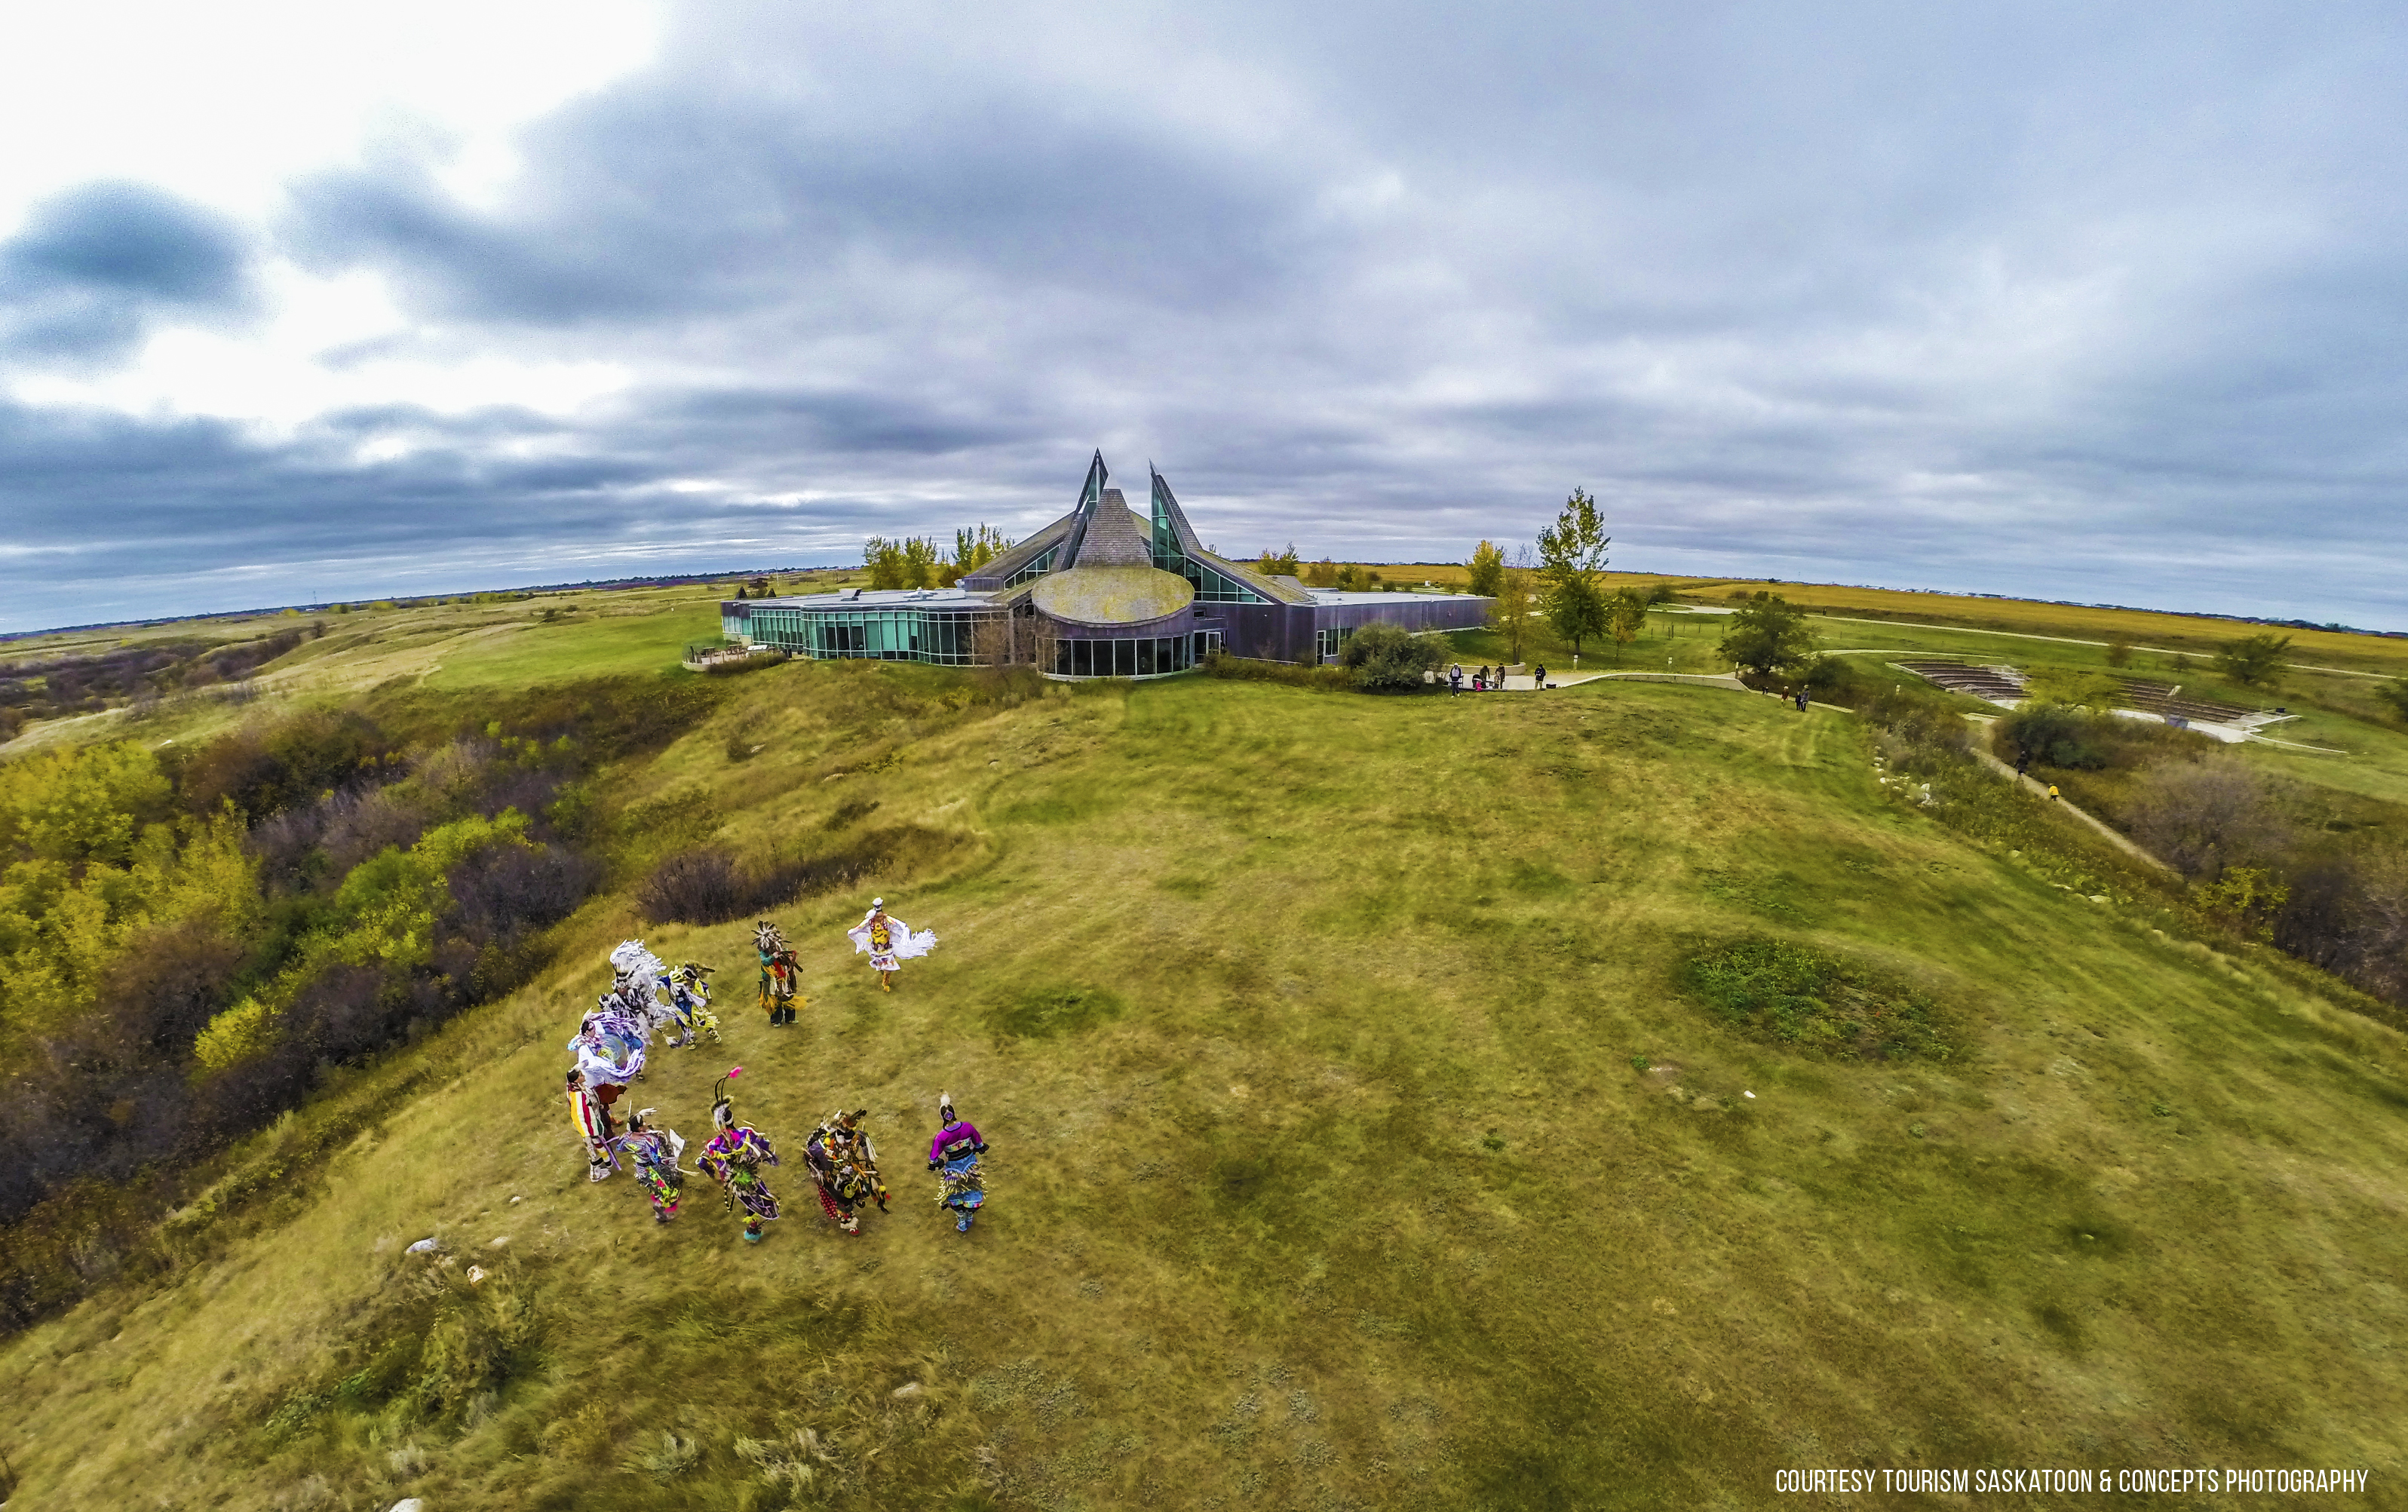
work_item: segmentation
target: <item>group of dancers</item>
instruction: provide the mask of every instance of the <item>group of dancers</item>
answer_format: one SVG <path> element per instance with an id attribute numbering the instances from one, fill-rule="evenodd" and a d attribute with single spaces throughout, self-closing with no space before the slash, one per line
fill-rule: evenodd
<path id="1" fill-rule="evenodd" d="M 709 967 L 690 962 L 673 971 L 639 941 L 628 940 L 610 951 L 613 985 L 584 1016 L 568 1047 L 576 1061 L 565 1078 L 572 1121 L 588 1152 L 590 1181 L 600 1182 L 627 1168 L 652 1205 L 655 1223 L 666 1224 L 678 1215 L 687 1174 L 681 1163 L 687 1141 L 647 1106 L 619 1119 L 613 1107 L 644 1075 L 646 1055 L 655 1039 L 672 1049 L 720 1042 L 720 1026 L 710 1006 Z M 712 1135 L 697 1155 L 697 1168 L 720 1187 L 725 1211 L 744 1210 L 744 1240 L 757 1244 L 781 1207 L 764 1173 L 782 1163 L 771 1140 L 736 1117 L 730 1090 L 744 1069 L 738 1065 L 717 1080 L 711 1104 Z M 858 1235 L 868 1205 L 887 1212 L 890 1198 L 866 1123 L 867 1109 L 831 1113 L 804 1141 L 804 1160 L 824 1214 L 846 1233 Z M 938 1202 L 965 1234 L 985 1199 L 980 1158 L 988 1148 L 976 1127 L 958 1117 L 949 1094 L 939 1094 L 939 1130 L 929 1148 L 928 1169 L 939 1178 Z M 762 920 L 755 929 L 761 1006 L 772 1028 L 794 1024 L 801 1000 L 796 955 L 774 923 Z M 925 955 L 937 943 L 933 932 L 916 932 L 884 913 L 882 897 L 848 934 L 891 992 L 902 960 Z"/>

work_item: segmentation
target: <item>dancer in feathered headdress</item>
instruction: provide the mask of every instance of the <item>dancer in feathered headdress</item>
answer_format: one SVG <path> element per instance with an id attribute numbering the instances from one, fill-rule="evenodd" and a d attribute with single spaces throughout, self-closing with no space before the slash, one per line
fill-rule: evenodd
<path id="1" fill-rule="evenodd" d="M 756 950 L 760 963 L 760 1005 L 767 1011 L 771 1027 L 790 1025 L 796 1021 L 798 994 L 798 961 L 780 929 L 766 919 L 756 925 Z"/>
<path id="2" fill-rule="evenodd" d="M 727 1090 L 732 1079 L 743 1072 L 739 1065 L 720 1079 L 714 1090 L 712 1115 L 715 1132 L 698 1157 L 698 1166 L 722 1186 L 724 1205 L 730 1212 L 740 1203 L 749 1217 L 742 1235 L 747 1242 L 758 1242 L 763 1234 L 763 1223 L 780 1217 L 780 1204 L 761 1175 L 762 1168 L 781 1163 L 769 1141 L 758 1132 L 737 1121 Z"/>
<path id="3" fill-rule="evenodd" d="M 679 1162 L 686 1143 L 679 1134 L 654 1123 L 656 1109 L 645 1108 L 630 1117 L 625 1133 L 611 1142 L 612 1152 L 626 1155 L 638 1181 L 652 1204 L 656 1223 L 666 1224 L 677 1215 L 684 1175 Z"/>
<path id="4" fill-rule="evenodd" d="M 882 990 L 892 991 L 892 980 L 902 960 L 925 956 L 937 944 L 937 936 L 930 931 L 914 932 L 905 923 L 883 913 L 883 898 L 876 898 L 863 920 L 847 933 L 855 945 L 857 953 L 867 952 L 872 966 L 880 975 Z"/>
<path id="5" fill-rule="evenodd" d="M 939 1205 L 955 1214 L 957 1232 L 967 1234 L 985 1197 L 982 1167 L 980 1159 L 988 1149 L 976 1126 L 958 1118 L 949 1094 L 940 1092 L 939 1109 L 940 1128 L 930 1145 L 928 1167 L 939 1177 Z"/>
<path id="6" fill-rule="evenodd" d="M 667 966 L 639 940 L 623 941 L 608 957 L 614 972 L 612 993 L 618 1000 L 623 1013 L 647 1043 L 666 1030 L 666 1042 L 673 1048 L 692 1044 L 692 1030 L 688 1018 L 678 1009 Z M 660 994 L 668 992 L 667 1002 Z"/>
<path id="7" fill-rule="evenodd" d="M 874 1147 L 862 1128 L 867 1109 L 832 1115 L 806 1141 L 806 1162 L 816 1186 L 824 1213 L 849 1234 L 859 1234 L 859 1210 L 873 1200 L 885 1212 L 889 1196 L 878 1171 Z"/>
<path id="8" fill-rule="evenodd" d="M 697 1045 L 706 1034 L 714 1045 L 720 1043 L 720 1024 L 710 1006 L 709 985 L 705 977 L 715 968 L 689 962 L 663 978 L 674 1008 L 681 1017 L 685 1030 L 684 1045 L 689 1048 Z"/>

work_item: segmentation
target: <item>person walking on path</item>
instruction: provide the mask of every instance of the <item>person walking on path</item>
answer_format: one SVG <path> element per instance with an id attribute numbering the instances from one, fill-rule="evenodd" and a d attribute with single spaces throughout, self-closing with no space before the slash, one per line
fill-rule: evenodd
<path id="1" fill-rule="evenodd" d="M 2020 750 L 2014 770 L 2019 782 L 2026 779 L 2028 768 L 2031 759 L 2029 750 Z"/>
<path id="2" fill-rule="evenodd" d="M 1547 673 L 1543 663 L 1540 663 L 1535 666 L 1534 677 L 1534 687 L 1542 690 L 1547 686 L 1546 679 Z"/>
<path id="3" fill-rule="evenodd" d="M 2060 801 L 2060 795 L 2057 786 L 2051 783 L 2048 787 L 2048 797 L 2051 802 Z"/>
<path id="4" fill-rule="evenodd" d="M 1451 664 L 1448 676 L 1450 690 L 1450 696 L 1459 696 L 1464 679 L 1464 673 L 1459 663 Z"/>

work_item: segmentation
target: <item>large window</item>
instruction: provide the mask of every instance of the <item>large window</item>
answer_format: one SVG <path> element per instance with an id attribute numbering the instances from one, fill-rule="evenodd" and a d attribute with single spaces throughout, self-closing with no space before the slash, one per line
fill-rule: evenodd
<path id="1" fill-rule="evenodd" d="M 1168 568 L 1186 578 L 1195 589 L 1197 602 L 1262 604 L 1269 601 L 1219 571 L 1182 555 L 1177 564 Z"/>
<path id="2" fill-rule="evenodd" d="M 1198 635 L 1183 635 L 1171 636 L 1108 640 L 1065 639 L 1058 644 L 1054 668 L 1056 675 L 1076 678 L 1139 678 L 1165 676 L 1192 669 L 1198 652 Z"/>
<path id="3" fill-rule="evenodd" d="M 1328 627 L 1317 630 L 1317 654 L 1324 663 L 1340 656 L 1345 643 L 1354 635 L 1354 627 Z"/>
<path id="4" fill-rule="evenodd" d="M 1008 578 L 1005 584 L 1007 588 L 1015 586 L 1050 570 L 1060 549 L 1058 545 L 1043 553 Z"/>

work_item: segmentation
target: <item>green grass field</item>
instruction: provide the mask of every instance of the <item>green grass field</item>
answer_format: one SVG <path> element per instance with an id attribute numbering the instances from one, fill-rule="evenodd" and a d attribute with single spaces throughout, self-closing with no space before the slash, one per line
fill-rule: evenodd
<path id="1" fill-rule="evenodd" d="M 564 1041 L 637 920 L 624 893 L 587 906 L 555 972 L 397 1054 L 254 1141 L 227 1175 L 280 1192 L 217 1231 L 170 1286 L 112 1290 L 0 1347 L 6 1449 L 29 1507 L 1639 1507 L 1770 1505 L 1780 1468 L 1850 1465 L 2341 1465 L 2374 1472 L 2367 1505 L 2405 1505 L 2408 1046 L 2304 967 L 2167 936 L 2146 912 L 2088 902 L 1884 796 L 1852 719 L 1709 690 L 1608 682 L 1538 697 L 1377 699 L 1194 678 L 980 704 L 962 676 L 882 663 L 792 664 L 742 676 L 707 723 L 609 779 L 617 806 L 682 796 L 740 850 L 840 853 L 875 832 L 909 837 L 890 873 L 779 914 L 806 960 L 804 1023 L 774 1034 L 752 1011 L 747 927 L 648 931 L 663 955 L 718 963 L 726 1047 L 662 1056 L 638 1101 L 699 1140 L 712 1077 L 739 1062 L 738 1108 L 784 1148 L 787 1216 L 753 1248 L 703 1191 L 660 1231 L 625 1177 L 590 1186 L 557 1093 Z M 1865 1064 L 1744 1034 L 1685 986 L 1684 962 L 1758 938 L 1787 941 L 1924 995 L 1945 1054 Z M 392 635 L 328 653 L 318 674 L 433 650 L 435 683 L 463 689 L 673 657 L 697 609 L 666 594 L 654 612 L 497 634 Z M 836 1106 L 868 1106 L 898 1202 L 853 1240 L 821 1218 L 797 1168 L 801 1135 Z M 967 1240 L 939 1219 L 911 1153 L 946 1088 L 993 1141 L 992 1206 Z M 883 996 L 841 935 L 873 888 L 943 944 Z M 401 1250 L 431 1234 L 456 1259 L 435 1268 Z M 767 749 L 731 764 L 739 728 Z"/>

